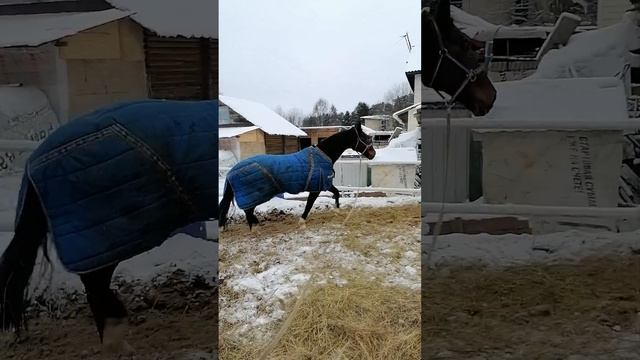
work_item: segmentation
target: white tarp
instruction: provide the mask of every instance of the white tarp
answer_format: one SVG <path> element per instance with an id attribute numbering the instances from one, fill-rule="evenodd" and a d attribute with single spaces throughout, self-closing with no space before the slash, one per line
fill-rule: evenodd
<path id="1" fill-rule="evenodd" d="M 100 11 L 76 13 L 36 14 L 20 15 L 12 15 L 0 16 L 0 47 L 25 46 L 36 46 L 68 36 L 129 16 L 132 13 L 114 9 Z"/>
<path id="2" fill-rule="evenodd" d="M 60 125 L 57 116 L 51 107 L 45 94 L 37 88 L 28 87 L 0 86 L 0 139 L 9 140 L 22 140 L 41 141 Z M 23 153 L 7 152 L 0 148 L 0 175 L 4 175 L 22 167 L 29 153 Z"/>

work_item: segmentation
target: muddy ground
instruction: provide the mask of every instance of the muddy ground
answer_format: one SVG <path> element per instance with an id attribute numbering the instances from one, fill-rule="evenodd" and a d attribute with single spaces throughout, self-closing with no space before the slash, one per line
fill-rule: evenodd
<path id="1" fill-rule="evenodd" d="M 447 359 L 486 359 L 597 360 L 640 359 L 640 254 L 623 257 L 614 256 L 584 259 L 578 263 L 569 265 L 527 265 L 502 268 L 488 268 L 480 266 L 453 266 L 441 267 L 428 274 L 423 286 L 423 338 L 426 344 L 426 358 L 434 360 Z"/>
<path id="2" fill-rule="evenodd" d="M 134 354 L 119 359 L 154 360 L 207 360 L 216 359 L 217 339 L 217 289 L 199 277 L 188 279 L 184 272 L 179 270 L 155 284 L 131 284 L 115 280 L 114 284 L 130 313 L 130 323 L 128 341 L 135 350 Z M 105 360 L 119 358 L 110 354 L 103 353 L 91 315 L 82 293 L 67 294 L 67 301 L 52 303 L 41 298 L 36 299 L 29 312 L 30 318 L 28 336 L 19 343 L 11 343 L 14 337 L 5 335 L 0 350 L 0 359 L 51 360 L 88 359 Z"/>

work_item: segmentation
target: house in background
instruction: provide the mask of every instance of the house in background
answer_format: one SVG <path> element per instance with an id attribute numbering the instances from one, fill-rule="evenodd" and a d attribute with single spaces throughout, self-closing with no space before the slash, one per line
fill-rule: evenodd
<path id="1" fill-rule="evenodd" d="M 140 0 L 107 2 L 96 0 L 4 4 L 0 8 L 0 84 L 22 84 L 42 89 L 61 122 L 114 102 L 148 98 L 181 99 L 214 99 L 217 91 L 217 1 L 193 0 L 180 2 Z M 176 17 L 176 14 L 193 15 L 200 12 L 200 16 Z M 128 7 L 114 8 L 124 4 Z M 210 8 L 211 12 L 201 10 Z"/>
<path id="2" fill-rule="evenodd" d="M 247 100 L 233 97 L 220 95 L 219 122 L 219 143 L 220 149 L 232 152 L 237 160 L 241 160 L 257 154 L 283 154 L 295 152 L 301 148 L 299 138 L 308 136 L 306 133 L 269 108 L 262 104 Z"/>

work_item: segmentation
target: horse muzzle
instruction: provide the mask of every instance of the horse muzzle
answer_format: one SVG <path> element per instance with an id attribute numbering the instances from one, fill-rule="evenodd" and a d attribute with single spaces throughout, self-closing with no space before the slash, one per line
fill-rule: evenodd
<path id="1" fill-rule="evenodd" d="M 376 156 L 376 152 L 374 148 L 373 150 L 373 147 L 371 147 L 363 154 L 367 159 L 371 160 Z"/>

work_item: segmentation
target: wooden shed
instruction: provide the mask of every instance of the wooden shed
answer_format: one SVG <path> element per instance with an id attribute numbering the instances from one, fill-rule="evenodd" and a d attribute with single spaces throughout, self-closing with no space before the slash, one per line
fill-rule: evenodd
<path id="1" fill-rule="evenodd" d="M 192 0 L 180 2 L 138 0 L 126 1 L 127 7 L 114 8 L 111 3 L 119 5 L 120 1 L 87 0 L 83 1 L 58 1 L 4 5 L 0 6 L 0 84 L 23 84 L 41 89 L 47 96 L 58 117 L 62 122 L 114 102 L 147 98 L 184 99 L 212 99 L 217 95 L 217 16 L 217 2 Z M 197 10 L 209 15 L 188 19 L 172 15 Z"/>
<path id="2" fill-rule="evenodd" d="M 299 137 L 307 137 L 306 133 L 264 105 L 253 101 L 220 95 L 219 125 L 220 149 L 232 151 L 238 160 L 259 154 L 283 154 L 295 152 L 300 149 Z"/>

